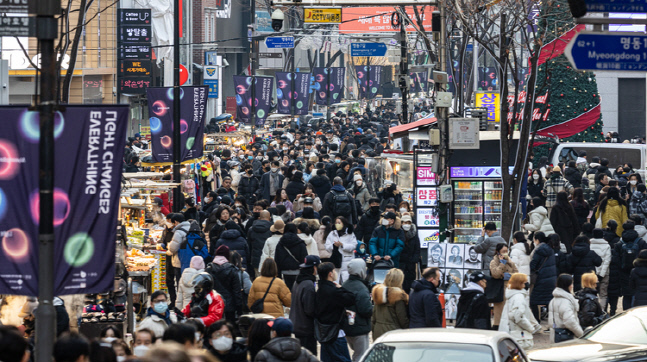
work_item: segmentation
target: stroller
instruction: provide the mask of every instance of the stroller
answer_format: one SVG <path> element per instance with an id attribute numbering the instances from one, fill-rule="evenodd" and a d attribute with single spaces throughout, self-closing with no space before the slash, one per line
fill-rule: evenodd
<path id="1" fill-rule="evenodd" d="M 394 264 L 392 260 L 379 259 L 381 260 L 374 260 L 371 264 L 371 268 L 369 281 L 371 286 L 382 283 L 384 282 L 386 275 L 390 269 L 394 268 Z"/>

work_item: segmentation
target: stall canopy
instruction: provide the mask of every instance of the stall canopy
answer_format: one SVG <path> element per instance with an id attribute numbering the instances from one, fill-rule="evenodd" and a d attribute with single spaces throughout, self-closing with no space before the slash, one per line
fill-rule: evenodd
<path id="1" fill-rule="evenodd" d="M 410 123 L 390 128 L 389 132 L 392 138 L 399 138 L 404 136 L 408 132 L 417 128 L 423 127 L 427 127 L 437 122 L 437 118 L 433 117 L 429 117 L 431 118 L 426 118 Z"/>

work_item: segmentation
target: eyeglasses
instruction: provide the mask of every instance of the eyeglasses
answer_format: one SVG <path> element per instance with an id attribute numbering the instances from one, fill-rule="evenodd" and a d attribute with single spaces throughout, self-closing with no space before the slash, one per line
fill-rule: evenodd
<path id="1" fill-rule="evenodd" d="M 166 302 L 166 299 L 155 299 L 157 300 L 153 300 L 152 303 L 156 304 L 157 303 Z"/>

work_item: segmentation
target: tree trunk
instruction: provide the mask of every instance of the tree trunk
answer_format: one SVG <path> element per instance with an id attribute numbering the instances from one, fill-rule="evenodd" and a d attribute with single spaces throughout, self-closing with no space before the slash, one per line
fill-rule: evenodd
<path id="1" fill-rule="evenodd" d="M 82 33 L 83 33 L 85 16 L 86 12 L 87 0 L 81 0 L 79 7 L 79 11 L 75 33 L 73 40 L 70 54 L 70 58 L 69 67 L 66 73 L 63 85 L 63 90 L 61 98 L 61 103 L 69 103 L 69 97 L 70 87 L 73 75 L 78 52 L 78 49 Z"/>

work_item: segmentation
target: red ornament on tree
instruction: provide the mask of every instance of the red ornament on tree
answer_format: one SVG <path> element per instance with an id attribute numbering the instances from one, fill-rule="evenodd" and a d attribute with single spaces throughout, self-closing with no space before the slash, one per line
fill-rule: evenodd
<path id="1" fill-rule="evenodd" d="M 565 96 L 563 95 L 565 94 L 560 94 L 561 97 Z"/>

